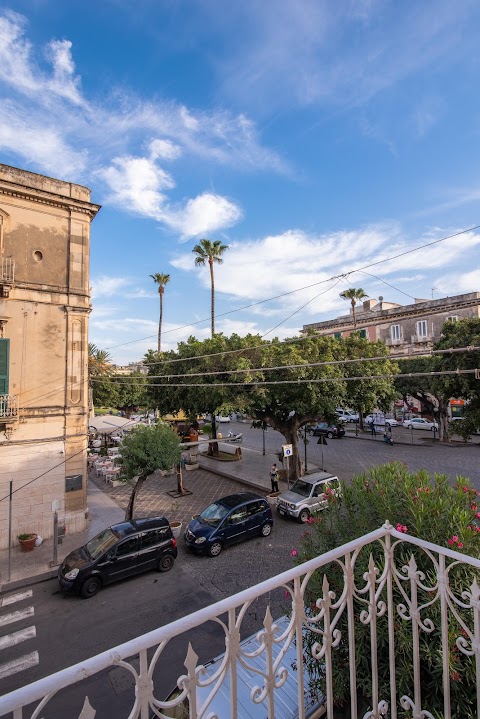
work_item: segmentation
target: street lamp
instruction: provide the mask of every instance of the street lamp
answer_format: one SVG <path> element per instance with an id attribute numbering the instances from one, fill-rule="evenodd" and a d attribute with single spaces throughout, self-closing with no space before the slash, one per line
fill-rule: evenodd
<path id="1" fill-rule="evenodd" d="M 263 422 L 262 427 L 262 431 L 263 449 L 263 455 L 264 457 L 266 453 L 265 448 L 265 438 L 266 426 L 265 422 Z"/>
<path id="2" fill-rule="evenodd" d="M 307 446 L 308 442 L 307 437 L 307 427 L 308 426 L 304 425 L 304 440 L 303 438 L 304 444 L 304 464 L 305 474 L 308 470 L 307 459 Z"/>

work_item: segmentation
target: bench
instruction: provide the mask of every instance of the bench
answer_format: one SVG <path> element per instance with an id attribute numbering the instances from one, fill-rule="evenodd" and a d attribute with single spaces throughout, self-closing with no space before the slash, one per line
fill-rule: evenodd
<path id="1" fill-rule="evenodd" d="M 228 454 L 232 455 L 239 459 L 242 457 L 241 448 L 230 443 L 218 441 L 218 447 L 219 451 Z"/>

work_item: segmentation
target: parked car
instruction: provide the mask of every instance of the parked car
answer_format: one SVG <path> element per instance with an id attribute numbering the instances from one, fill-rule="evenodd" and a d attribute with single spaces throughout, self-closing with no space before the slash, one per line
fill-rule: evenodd
<path id="1" fill-rule="evenodd" d="M 346 410 L 339 408 L 335 412 L 336 416 L 343 422 L 355 423 L 359 421 L 359 417 L 358 413 L 355 413 L 349 410 Z"/>
<path id="2" fill-rule="evenodd" d="M 325 496 L 327 489 L 332 490 L 337 496 L 341 491 L 338 477 L 326 472 L 319 472 L 299 478 L 288 491 L 284 492 L 278 497 L 277 510 L 281 515 L 286 515 L 295 518 L 302 522 L 306 522 L 314 511 L 318 511 L 324 509 L 328 506 L 328 502 Z"/>
<path id="3" fill-rule="evenodd" d="M 113 525 L 100 533 L 80 548 L 71 552 L 64 560 L 58 570 L 58 577 L 61 590 L 79 593 L 85 598 L 93 597 L 102 586 L 154 568 L 161 572 L 169 571 L 173 567 L 177 554 L 177 544 L 167 519 L 161 517 L 134 520 Z"/>
<path id="4" fill-rule="evenodd" d="M 341 438 L 345 433 L 345 429 L 339 424 L 330 424 L 326 422 L 318 422 L 317 425 L 308 428 L 308 434 L 315 436 L 325 436 L 329 438 Z"/>
<path id="5" fill-rule="evenodd" d="M 219 415 L 215 417 L 217 423 L 228 423 L 231 421 L 230 416 L 226 415 Z"/>
<path id="6" fill-rule="evenodd" d="M 433 422 L 420 417 L 416 417 L 404 421 L 403 426 L 409 429 L 420 429 L 434 431 L 438 431 L 438 426 L 437 422 Z"/>
<path id="7" fill-rule="evenodd" d="M 195 518 L 188 525 L 183 538 L 188 548 L 195 552 L 206 553 L 213 557 L 219 555 L 223 547 L 259 535 L 265 537 L 269 536 L 272 530 L 273 522 L 271 509 L 265 498 L 251 492 L 242 492 L 229 495 L 212 503 Z"/>
<path id="8" fill-rule="evenodd" d="M 367 428 L 373 419 L 375 426 L 386 427 L 396 427 L 399 423 L 394 417 L 380 413 L 374 413 L 367 415 L 364 419 L 364 423 Z"/>

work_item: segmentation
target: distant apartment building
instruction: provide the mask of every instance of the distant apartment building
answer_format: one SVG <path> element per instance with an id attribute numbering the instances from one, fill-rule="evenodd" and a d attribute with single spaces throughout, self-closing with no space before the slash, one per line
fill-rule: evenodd
<path id="1" fill-rule="evenodd" d="M 13 484 L 13 539 L 20 533 L 34 532 L 46 538 L 53 533 L 53 510 L 58 510 L 69 531 L 82 531 L 86 526 L 86 455 L 88 431 L 88 318 L 90 310 L 89 269 L 90 224 L 100 208 L 90 202 L 90 190 L 85 187 L 0 164 L 0 490 L 2 498 L 9 495 L 10 480 Z M 8 545 L 9 501 L 0 501 L 0 548 Z"/>
<path id="2" fill-rule="evenodd" d="M 300 334 L 306 334 L 312 330 L 323 335 L 327 334 L 340 338 L 348 335 L 355 330 L 371 341 L 382 340 L 395 355 L 407 354 L 420 349 L 431 349 L 433 344 L 440 338 L 442 326 L 449 319 L 456 321 L 468 317 L 480 317 L 480 291 L 459 295 L 438 299 L 416 299 L 413 304 L 403 305 L 384 301 L 382 297 L 367 300 L 355 308 L 356 324 L 354 329 L 352 308 L 348 315 L 343 315 L 331 320 L 304 325 Z"/>
<path id="3" fill-rule="evenodd" d="M 148 375 L 148 367 L 143 362 L 140 361 L 136 362 L 132 362 L 125 366 L 116 365 L 112 365 L 112 369 L 115 375 L 127 375 L 131 374 L 135 372 L 140 373 L 144 375 Z"/>

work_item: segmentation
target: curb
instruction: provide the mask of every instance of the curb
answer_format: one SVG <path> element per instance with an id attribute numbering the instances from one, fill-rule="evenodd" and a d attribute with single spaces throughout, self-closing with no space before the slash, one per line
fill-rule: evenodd
<path id="1" fill-rule="evenodd" d="M 52 570 L 44 573 L 5 583 L 0 586 L 0 594 L 2 594 L 18 589 L 48 581 L 57 577 L 57 570 Z"/>

